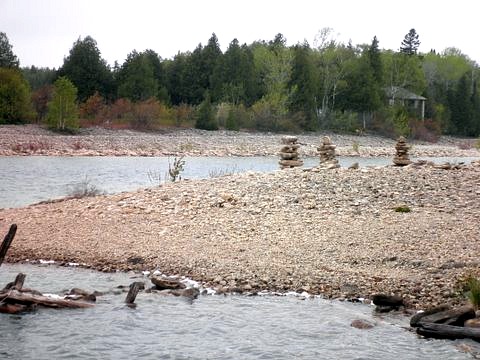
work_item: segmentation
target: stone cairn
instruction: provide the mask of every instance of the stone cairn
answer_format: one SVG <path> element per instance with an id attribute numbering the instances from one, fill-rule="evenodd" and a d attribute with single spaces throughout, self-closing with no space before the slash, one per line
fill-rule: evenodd
<path id="1" fill-rule="evenodd" d="M 406 142 L 406 139 L 402 136 L 401 135 L 397 141 L 397 144 L 395 145 L 396 153 L 393 160 L 394 165 L 399 166 L 405 166 L 411 164 L 412 162 L 409 158 L 408 153 L 409 147 Z"/>
<path id="2" fill-rule="evenodd" d="M 297 137 L 293 136 L 284 136 L 281 140 L 283 146 L 282 147 L 279 154 L 281 158 L 279 162 L 281 169 L 298 167 L 303 165 L 303 161 L 299 159 L 298 150 L 300 146 L 297 142 Z"/>
<path id="3" fill-rule="evenodd" d="M 340 166 L 336 158 L 335 151 L 336 145 L 332 144 L 331 140 L 328 136 L 324 136 L 322 140 L 321 144 L 317 149 L 319 153 L 320 157 L 320 168 L 329 169 L 339 168 Z"/>

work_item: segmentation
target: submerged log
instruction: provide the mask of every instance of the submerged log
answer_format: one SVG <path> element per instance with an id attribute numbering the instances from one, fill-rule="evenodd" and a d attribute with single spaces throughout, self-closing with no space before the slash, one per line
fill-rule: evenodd
<path id="1" fill-rule="evenodd" d="M 2 263 L 11 244 L 16 233 L 17 228 L 17 224 L 12 224 L 0 247 L 0 267 Z"/>
<path id="2" fill-rule="evenodd" d="M 475 341 L 480 342 L 480 329 L 442 324 L 428 323 L 421 323 L 417 330 L 416 330 L 418 334 L 423 336 L 428 337 L 439 339 L 449 339 L 453 340 L 458 339 L 463 339 L 467 338 Z"/>
<path id="3" fill-rule="evenodd" d="M 437 312 L 423 316 L 419 319 L 417 319 L 417 323 L 421 326 L 426 323 L 432 323 L 448 325 L 457 326 L 463 326 L 466 320 L 475 318 L 475 312 L 472 306 L 467 305 L 455 309 L 451 309 Z"/>
<path id="4" fill-rule="evenodd" d="M 427 316 L 447 310 L 451 307 L 445 304 L 434 308 L 428 309 L 422 312 L 420 312 L 412 316 L 410 320 L 410 326 L 412 327 L 416 327 L 420 326 L 420 324 L 423 318 Z"/>

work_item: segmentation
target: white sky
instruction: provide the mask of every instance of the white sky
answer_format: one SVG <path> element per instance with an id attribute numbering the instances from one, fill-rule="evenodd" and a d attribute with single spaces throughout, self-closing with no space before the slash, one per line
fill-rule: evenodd
<path id="1" fill-rule="evenodd" d="M 249 44 L 255 40 L 271 40 L 279 32 L 283 34 L 289 45 L 306 40 L 313 46 L 313 39 L 320 29 L 327 27 L 333 28 L 337 39 L 347 43 L 350 38 L 353 44 L 370 43 L 375 34 L 379 40 L 381 48 L 398 50 L 405 35 L 411 28 L 415 28 L 421 40 L 420 51 L 427 52 L 433 48 L 440 52 L 447 47 L 454 46 L 480 64 L 480 46 L 478 26 L 480 7 L 478 0 L 404 0 L 400 1 L 378 0 L 247 0 L 239 1 L 215 0 L 10 0 L 0 0 L 0 30 L 6 33 L 22 66 L 37 66 L 60 67 L 75 41 L 80 37 L 91 36 L 96 40 L 103 57 L 112 65 L 116 59 L 121 64 L 133 49 L 140 51 L 151 48 L 164 58 L 171 58 L 179 51 L 193 51 L 200 41 L 204 46 L 215 31 L 223 51 L 235 36 L 240 42 Z"/>

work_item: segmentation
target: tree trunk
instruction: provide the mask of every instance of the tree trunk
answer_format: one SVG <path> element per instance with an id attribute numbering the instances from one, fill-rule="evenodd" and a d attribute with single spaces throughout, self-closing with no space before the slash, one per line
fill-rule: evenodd
<path id="1" fill-rule="evenodd" d="M 0 267 L 2 263 L 11 244 L 16 233 L 17 228 L 17 224 L 12 224 L 10 227 L 9 231 L 5 237 L 0 247 Z"/>

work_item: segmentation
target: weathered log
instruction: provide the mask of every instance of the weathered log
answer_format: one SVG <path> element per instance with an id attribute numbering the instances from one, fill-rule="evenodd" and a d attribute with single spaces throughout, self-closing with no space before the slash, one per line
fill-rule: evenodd
<path id="1" fill-rule="evenodd" d="M 155 286 L 158 290 L 169 289 L 182 289 L 186 288 L 186 285 L 179 280 L 177 279 L 172 279 L 164 277 L 152 276 L 150 280 Z"/>
<path id="2" fill-rule="evenodd" d="M 29 306 L 36 305 L 53 308 L 84 308 L 93 307 L 94 305 L 88 303 L 77 301 L 65 299 L 57 299 L 49 297 L 43 295 L 39 295 L 24 293 L 12 289 L 0 295 L 0 301 L 10 304 L 16 304 Z"/>
<path id="3" fill-rule="evenodd" d="M 141 288 L 144 288 L 144 283 L 142 282 L 133 282 L 130 286 L 130 288 L 125 300 L 125 303 L 128 304 L 133 304 L 135 300 L 137 295 Z"/>
<path id="4" fill-rule="evenodd" d="M 420 312 L 412 316 L 410 320 L 410 326 L 412 327 L 416 327 L 420 326 L 420 323 L 424 317 L 437 313 L 450 309 L 450 306 L 449 306 L 445 304 L 429 309 L 428 309 L 422 312 Z"/>
<path id="5" fill-rule="evenodd" d="M 11 244 L 16 233 L 17 228 L 17 224 L 12 224 L 0 247 L 0 267 L 2 263 Z"/>
<path id="6" fill-rule="evenodd" d="M 375 294 L 377 295 L 373 295 L 372 300 L 373 304 L 378 306 L 382 306 L 397 307 L 404 306 L 404 302 L 402 297 L 393 295 L 394 296 L 382 294 Z"/>
<path id="7" fill-rule="evenodd" d="M 422 322 L 420 326 L 416 330 L 418 334 L 427 337 L 439 339 L 449 339 L 453 340 L 458 339 L 463 339 L 467 338 L 475 341 L 480 342 L 480 329 L 476 328 L 472 328 L 442 324 L 426 323 Z"/>
<path id="8" fill-rule="evenodd" d="M 18 273 L 14 281 L 7 284 L 4 288 L 4 290 L 11 290 L 9 289 L 21 290 L 23 286 L 26 276 L 26 275 L 22 273 Z"/>
<path id="9" fill-rule="evenodd" d="M 457 326 L 462 326 L 466 320 L 475 318 L 475 312 L 472 306 L 467 305 L 454 309 L 446 310 L 423 316 L 419 321 L 421 327 L 425 323 L 432 323 L 448 325 Z"/>

